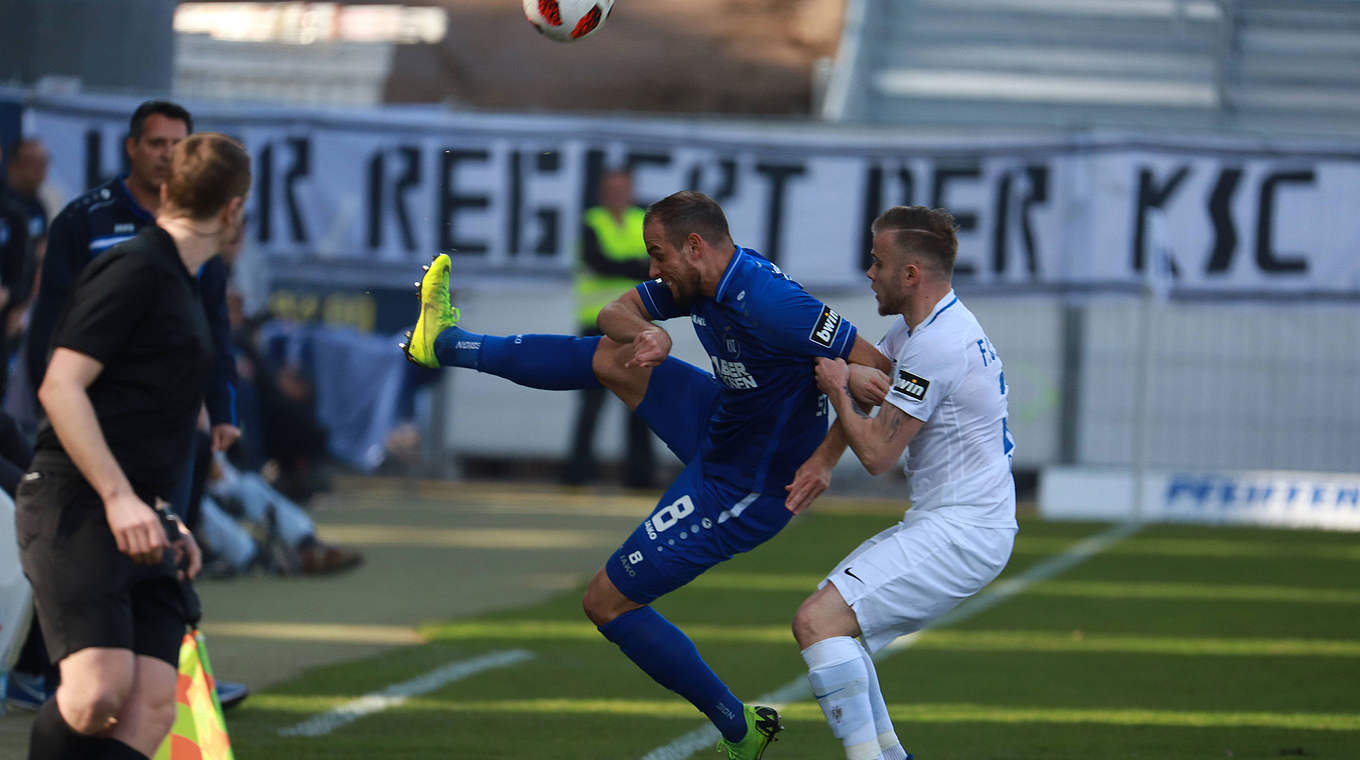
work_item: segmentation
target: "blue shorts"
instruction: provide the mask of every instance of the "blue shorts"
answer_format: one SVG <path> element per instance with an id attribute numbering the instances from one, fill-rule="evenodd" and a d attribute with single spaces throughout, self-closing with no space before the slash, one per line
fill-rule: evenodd
<path id="1" fill-rule="evenodd" d="M 751 549 L 777 534 L 791 520 L 782 497 L 754 493 L 721 480 L 704 477 L 702 463 L 697 455 L 720 387 L 711 375 L 679 360 L 668 360 L 653 371 L 647 393 L 637 412 L 667 445 L 688 464 L 663 495 L 654 510 L 606 562 L 606 574 L 623 595 L 635 603 L 646 604 L 688 582 L 719 562 Z"/>

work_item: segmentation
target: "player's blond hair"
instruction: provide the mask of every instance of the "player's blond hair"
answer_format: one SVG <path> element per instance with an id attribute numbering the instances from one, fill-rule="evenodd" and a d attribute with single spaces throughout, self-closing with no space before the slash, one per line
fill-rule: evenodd
<path id="1" fill-rule="evenodd" d="M 871 229 L 875 236 L 884 231 L 892 231 L 894 246 L 901 252 L 920 259 L 935 269 L 946 279 L 951 277 L 957 254 L 958 243 L 954 218 L 948 211 L 920 206 L 896 206 L 886 210 L 874 220 Z"/>

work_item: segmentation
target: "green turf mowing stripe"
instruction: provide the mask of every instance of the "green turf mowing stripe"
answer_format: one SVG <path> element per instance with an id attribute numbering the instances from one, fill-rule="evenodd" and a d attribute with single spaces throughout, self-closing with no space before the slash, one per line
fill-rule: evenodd
<path id="1" fill-rule="evenodd" d="M 1165 556 L 1199 558 L 1230 558 L 1234 557 L 1257 558 L 1288 558 L 1360 561 L 1360 547 L 1325 544 L 1273 544 L 1266 541 L 1250 539 L 1200 538 L 1184 538 L 1139 536 L 1110 549 L 1108 554 L 1119 556 Z M 1026 536 L 1022 531 L 1014 550 L 1014 554 L 1047 556 L 1061 551 L 1070 544 L 1070 539 L 1044 536 Z"/>
<path id="2" fill-rule="evenodd" d="M 1242 727 L 1334 731 L 1360 731 L 1360 713 L 1289 713 L 1090 708 L 1023 708 L 969 704 L 908 703 L 893 707 L 894 720 L 912 723 L 962 722 L 1092 724 L 1177 727 Z M 689 719 L 696 715 L 693 706 L 674 700 L 603 699 L 528 699 L 472 700 L 412 697 L 395 710 L 461 713 L 542 714 L 593 716 L 631 716 L 665 719 Z M 340 701 L 332 697 L 264 694 L 252 697 L 252 707 L 281 712 L 309 712 L 326 703 Z M 802 701 L 787 704 L 780 710 L 782 720 L 819 723 L 825 718 L 816 702 Z"/>
<path id="3" fill-rule="evenodd" d="M 1182 600 L 1202 600 L 1288 602 L 1351 605 L 1360 604 L 1360 590 L 1261 585 L 1146 582 L 1051 581 L 1038 583 L 1026 589 L 1025 593 L 1034 595 Z M 759 591 L 811 593 L 824 576 L 756 573 L 724 573 L 697 579 L 692 586 L 706 590 Z"/>
<path id="4" fill-rule="evenodd" d="M 349 700 L 298 724 L 280 730 L 279 735 L 314 737 L 326 735 L 338 728 L 368 715 L 399 707 L 415 696 L 431 692 L 448 683 L 477 674 L 485 670 L 510 666 L 534 657 L 533 653 L 523 650 L 510 650 L 490 653 L 467 660 L 452 662 L 417 678 L 391 685 L 380 691 L 367 694 L 357 699 Z"/>
<path id="5" fill-rule="evenodd" d="M 1360 657 L 1360 641 L 1299 639 L 1168 637 L 1100 633 L 1031 631 L 966 631 L 933 629 L 912 639 L 912 646 L 937 650 L 1008 651 L 1035 651 L 1089 653 L 1097 652 L 1175 655 Z M 600 637 L 592 625 L 556 620 L 516 620 L 512 621 L 454 623 L 428 627 L 425 631 L 431 638 L 444 640 L 593 641 Z M 793 640 L 788 625 L 732 625 L 679 621 L 675 623 L 698 641 L 731 644 L 768 644 L 791 647 Z"/>
<path id="6" fill-rule="evenodd" d="M 1360 604 L 1360 591 L 1355 590 L 1262 585 L 1146 582 L 1053 581 L 1038 583 L 1029 590 L 1030 594 L 1056 596 L 1094 597 L 1213 601 L 1286 602 L 1347 605 Z"/>

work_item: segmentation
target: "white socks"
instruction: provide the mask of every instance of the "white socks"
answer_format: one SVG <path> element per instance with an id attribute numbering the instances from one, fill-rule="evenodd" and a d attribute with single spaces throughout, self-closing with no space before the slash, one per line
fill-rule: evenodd
<path id="1" fill-rule="evenodd" d="M 809 682 L 835 736 L 841 740 L 846 750 L 847 760 L 906 760 L 907 755 L 895 733 L 882 695 L 871 656 L 857 640 L 842 636 L 822 640 L 803 650 L 802 655 L 809 669 Z"/>
<path id="2" fill-rule="evenodd" d="M 882 760 L 906 760 L 907 754 L 895 732 L 881 690 L 871 654 L 858 641 L 854 641 L 864 663 L 868 676 L 868 692 L 871 703 L 873 719 L 880 749 L 882 753 Z"/>
<path id="3" fill-rule="evenodd" d="M 861 653 L 864 649 L 853 638 L 841 636 L 822 640 L 803 650 L 802 655 L 809 669 L 809 682 L 833 733 L 845 746 L 847 760 L 880 760 L 881 754 L 871 699 L 869 694 L 870 676 Z"/>

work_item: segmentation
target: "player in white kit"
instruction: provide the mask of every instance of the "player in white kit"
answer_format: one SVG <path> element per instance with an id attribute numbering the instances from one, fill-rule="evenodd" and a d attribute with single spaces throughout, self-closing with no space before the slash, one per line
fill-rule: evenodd
<path id="1" fill-rule="evenodd" d="M 809 680 L 834 734 L 843 742 L 848 760 L 910 760 L 893 730 L 870 655 L 896 638 L 920 629 L 996 579 L 1008 561 L 1017 529 L 1011 462 L 1013 443 L 1007 427 L 1007 389 L 999 357 L 977 320 L 952 291 L 951 278 L 957 247 L 953 218 L 946 211 L 921 207 L 893 207 L 873 223 L 873 263 L 868 271 L 881 315 L 899 315 L 877 347 L 895 363 L 891 378 L 857 368 L 853 374 L 842 360 L 817 359 L 817 380 L 839 415 L 822 446 L 797 473 L 786 506 L 797 514 L 828 485 L 831 469 L 848 444 L 871 474 L 881 474 L 896 464 L 906 448 L 911 507 L 903 520 L 862 543 L 837 566 L 798 610 L 792 627 L 809 669 Z M 883 399 L 877 416 L 869 417 L 854 400 Z"/>

